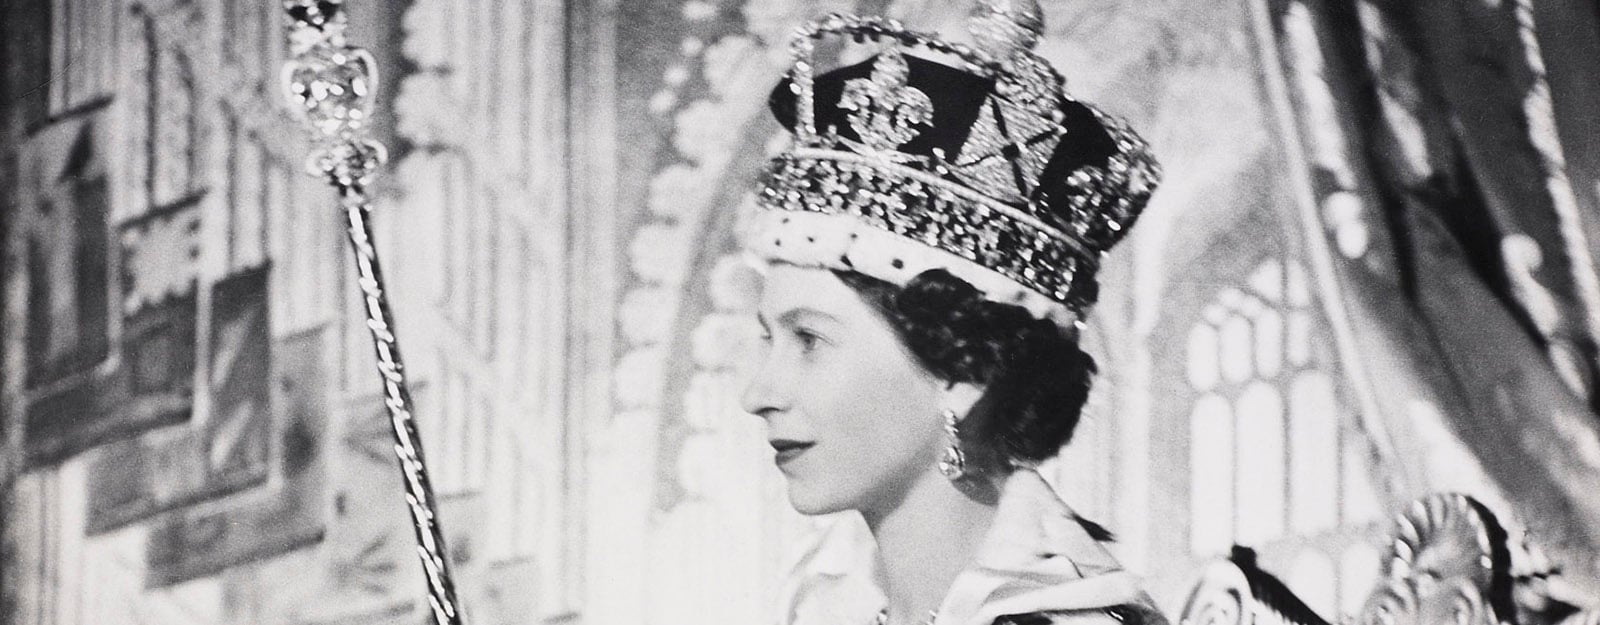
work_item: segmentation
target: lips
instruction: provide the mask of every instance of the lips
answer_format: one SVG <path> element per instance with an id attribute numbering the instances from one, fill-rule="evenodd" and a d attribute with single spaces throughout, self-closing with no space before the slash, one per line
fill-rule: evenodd
<path id="1" fill-rule="evenodd" d="M 774 439 L 769 442 L 775 452 L 775 463 L 781 466 L 795 459 L 813 446 L 814 442 L 797 441 L 785 439 Z"/>

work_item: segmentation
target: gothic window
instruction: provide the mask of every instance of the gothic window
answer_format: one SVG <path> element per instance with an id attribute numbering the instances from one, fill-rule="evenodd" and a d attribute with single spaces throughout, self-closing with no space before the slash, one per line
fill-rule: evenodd
<path id="1" fill-rule="evenodd" d="M 532 29 L 523 21 L 524 3 L 505 3 L 499 8 L 502 13 L 498 20 L 500 27 L 501 53 L 496 55 L 496 72 L 493 84 L 496 91 L 492 120 L 497 129 L 498 151 L 511 171 L 516 172 L 523 162 L 521 150 L 527 120 L 519 117 L 524 96 L 526 73 L 524 68 L 531 64 L 531 51 L 528 47 L 527 33 Z"/>
<path id="2" fill-rule="evenodd" d="M 444 159 L 443 184 L 447 217 L 444 221 L 445 260 L 446 276 L 442 301 L 446 317 L 458 323 L 470 322 L 470 287 L 474 254 L 473 239 L 476 228 L 477 198 L 475 192 L 475 180 L 467 163 L 456 154 Z"/>
<path id="3" fill-rule="evenodd" d="M 487 483 L 488 461 L 490 457 L 490 442 L 493 431 L 492 416 L 496 414 L 496 407 L 487 393 L 482 390 L 483 385 L 474 383 L 470 387 L 469 410 L 462 416 L 466 423 L 464 439 L 461 447 L 464 451 L 463 466 L 464 484 L 467 489 L 474 492 L 482 491 Z"/>
<path id="4" fill-rule="evenodd" d="M 443 388 L 443 406 L 433 419 L 423 422 L 421 432 L 423 448 L 430 459 L 435 489 L 441 495 L 464 494 L 479 492 L 488 484 L 487 474 L 491 450 L 491 418 L 495 413 L 495 405 L 473 376 L 466 371 L 467 361 L 447 356 L 441 359 L 445 373 L 440 376 Z"/>
<path id="5" fill-rule="evenodd" d="M 51 267 L 49 261 L 49 247 L 38 232 L 27 235 L 26 256 L 28 271 L 28 302 L 26 351 L 29 363 L 30 383 L 34 382 L 39 375 L 35 372 L 40 364 L 49 362 L 54 341 L 51 320 L 52 316 Z"/>
<path id="6" fill-rule="evenodd" d="M 462 441 L 465 437 L 465 423 L 464 416 L 467 411 L 466 387 L 467 383 L 463 375 L 456 373 L 443 373 L 441 377 L 443 385 L 443 399 L 441 410 L 431 423 L 426 423 L 421 432 L 423 448 L 430 459 L 438 458 L 431 465 L 435 489 L 441 495 L 459 494 L 464 490 Z M 450 371 L 455 362 L 446 360 L 444 370 Z"/>
<path id="7" fill-rule="evenodd" d="M 225 240 L 225 252 L 229 269 L 234 268 L 238 235 L 238 227 L 241 216 L 240 203 L 242 194 L 240 189 L 241 159 L 241 138 L 240 121 L 237 114 L 230 108 L 223 108 L 223 124 L 227 143 L 225 164 L 227 191 L 224 199 L 227 229 Z"/>
<path id="8" fill-rule="evenodd" d="M 104 356 L 108 346 L 109 278 L 107 261 L 109 205 L 107 181 L 95 144 L 95 126 L 85 125 L 77 130 L 64 164 L 46 173 L 26 239 L 29 283 L 27 356 L 30 385 L 46 383 L 84 370 Z"/>
<path id="9" fill-rule="evenodd" d="M 138 147 L 136 170 L 140 178 L 142 195 L 132 210 L 136 213 L 142 213 L 153 203 L 157 177 L 156 164 L 158 118 L 160 109 L 158 72 L 161 68 L 160 52 L 161 48 L 160 38 L 154 18 L 143 10 L 142 5 L 133 5 L 131 12 L 137 19 L 140 62 L 136 71 L 138 87 L 126 90 L 130 111 L 138 111 L 139 129 L 136 140 Z"/>
<path id="10" fill-rule="evenodd" d="M 448 63 L 458 69 L 448 74 L 454 78 L 454 92 L 465 102 L 471 102 L 474 97 L 475 80 L 479 72 L 470 70 L 473 50 L 474 35 L 472 29 L 472 10 L 464 3 L 451 3 L 449 11 L 448 32 L 449 48 Z"/>
<path id="11" fill-rule="evenodd" d="M 535 301 L 533 289 L 535 281 L 547 275 L 545 269 L 536 260 L 533 240 L 524 229 L 518 228 L 513 234 L 515 244 L 513 248 L 516 259 L 512 289 L 515 294 L 515 308 L 511 311 L 515 318 L 515 333 L 513 342 L 516 347 L 515 356 L 514 379 L 521 383 L 541 379 L 539 371 L 535 369 L 536 356 L 541 352 L 539 339 L 542 329 L 541 321 L 545 304 Z"/>
<path id="12" fill-rule="evenodd" d="M 472 252 L 468 304 L 469 330 L 466 337 L 478 352 L 488 354 L 493 347 L 490 341 L 489 332 L 495 306 L 494 291 L 494 280 L 498 262 L 498 254 L 493 233 L 501 227 L 496 195 L 486 189 L 479 189 L 475 196 L 474 229 L 471 245 Z"/>
<path id="13" fill-rule="evenodd" d="M 195 77 L 190 59 L 183 51 L 160 47 L 160 43 L 151 40 L 148 107 L 147 121 L 150 125 L 147 152 L 151 161 L 148 181 L 153 206 L 165 206 L 184 199 L 196 189 L 199 140 L 199 125 Z"/>
<path id="14" fill-rule="evenodd" d="M 539 97 L 548 81 L 540 81 L 539 48 L 539 30 L 537 18 L 538 3 L 527 3 L 525 7 L 525 25 L 522 37 L 523 60 L 519 67 L 519 79 L 522 89 L 513 93 L 520 122 L 520 131 L 514 143 L 522 150 L 521 163 L 525 177 L 532 182 L 539 171 L 537 164 L 540 155 L 532 146 L 540 145 L 536 141 L 541 138 L 541 111 Z"/>
<path id="15" fill-rule="evenodd" d="M 115 65 L 111 60 L 115 43 L 113 16 L 117 3 L 94 0 L 52 0 L 51 79 L 50 110 L 57 114 L 82 107 L 108 95 L 112 84 Z"/>
<path id="16" fill-rule="evenodd" d="M 259 135 L 246 129 L 237 113 L 230 112 L 226 118 L 228 129 L 227 166 L 227 219 L 226 250 L 229 268 L 258 266 L 270 256 L 265 248 L 270 215 L 282 215 L 270 211 L 266 203 L 274 197 L 268 193 L 286 193 L 281 184 L 269 181 L 275 176 L 291 174 L 274 164 Z M 282 210 L 278 207 L 270 210 Z"/>
<path id="17" fill-rule="evenodd" d="M 444 281 L 440 305 L 446 317 L 452 324 L 463 346 L 481 355 L 488 355 L 494 348 L 489 335 L 496 299 L 494 282 L 499 262 L 495 230 L 501 227 L 497 196 L 484 186 L 482 179 L 476 176 L 471 163 L 457 154 L 444 158 L 442 186 L 447 217 L 443 222 Z"/>
<path id="18" fill-rule="evenodd" d="M 1339 518 L 1338 504 L 1332 494 L 1338 491 L 1339 447 L 1329 443 L 1339 439 L 1339 419 L 1336 411 L 1337 399 L 1332 381 L 1326 374 L 1318 371 L 1303 371 L 1289 382 L 1289 411 L 1294 425 L 1290 433 L 1290 488 L 1294 495 L 1290 502 L 1291 530 L 1296 533 L 1308 534 L 1334 528 Z"/>
<path id="19" fill-rule="evenodd" d="M 491 123 L 498 122 L 502 96 L 506 85 L 502 72 L 510 55 L 505 53 L 510 49 L 505 46 L 505 35 L 508 30 L 507 22 L 496 13 L 504 8 L 490 5 L 474 12 L 478 20 L 477 31 L 482 34 L 474 39 L 479 43 L 475 66 L 481 68 L 479 79 L 480 90 L 475 99 L 484 103 L 483 118 Z"/>
<path id="20" fill-rule="evenodd" d="M 259 3 L 252 0 L 240 0 L 245 5 L 259 5 L 255 10 L 257 27 L 253 33 L 257 38 L 255 45 L 260 54 L 257 61 L 262 66 L 262 76 L 273 77 L 278 75 L 283 63 L 288 57 L 287 39 L 283 34 L 283 16 L 281 11 L 274 8 L 275 3 Z"/>
<path id="21" fill-rule="evenodd" d="M 1191 413 L 1191 515 L 1191 550 L 1196 553 L 1224 553 L 1233 541 L 1233 434 L 1234 420 L 1230 404 L 1219 395 L 1206 395 L 1196 402 Z"/>
<path id="22" fill-rule="evenodd" d="M 225 17 L 222 21 L 225 29 L 229 26 L 234 27 L 231 32 L 224 30 L 220 35 L 224 55 L 230 60 L 236 61 L 239 57 L 239 50 L 240 42 L 237 37 L 245 27 L 240 19 L 243 13 L 241 0 L 222 0 L 221 14 Z"/>
<path id="23" fill-rule="evenodd" d="M 274 220 L 282 220 L 289 212 L 293 206 L 294 173 L 283 163 L 263 154 L 262 163 L 263 188 L 262 195 L 263 214 L 260 219 L 263 226 L 260 232 L 261 240 L 259 241 L 261 257 L 265 258 L 277 255 L 269 238 L 269 233 L 282 233 L 287 229 L 280 225 L 274 224 Z"/>
<path id="24" fill-rule="evenodd" d="M 5 44 L 7 79 L 10 85 L 45 85 L 50 83 L 54 72 L 53 49 L 53 0 L 11 0 L 6 4 L 5 15 L 7 40 Z M 54 95 L 52 89 L 12 89 L 8 94 L 7 107 L 26 128 L 36 128 L 49 121 Z"/>
<path id="25" fill-rule="evenodd" d="M 224 30 L 221 34 L 223 50 L 227 59 L 236 65 L 252 69 L 257 56 L 263 53 L 261 30 L 267 26 L 259 14 L 263 8 L 272 5 L 248 0 L 224 0 L 222 12 L 225 17 L 222 24 Z M 276 11 L 265 11 L 271 16 L 275 16 Z"/>
<path id="26" fill-rule="evenodd" d="M 1369 481 L 1354 449 L 1359 432 L 1342 407 L 1328 363 L 1320 355 L 1307 276 L 1299 265 L 1270 259 L 1257 266 L 1242 286 L 1220 290 L 1189 331 L 1184 369 L 1195 398 L 1189 418 L 1190 548 L 1195 557 L 1216 557 L 1235 544 L 1256 548 L 1268 569 L 1285 572 L 1288 585 L 1321 615 L 1334 620 L 1370 590 L 1378 557 L 1368 542 L 1376 515 Z"/>
<path id="27" fill-rule="evenodd" d="M 1276 386 L 1266 381 L 1258 379 L 1250 382 L 1236 400 L 1235 429 L 1236 436 L 1235 459 L 1237 468 L 1236 485 L 1236 541 L 1245 544 L 1262 544 L 1283 536 L 1286 495 L 1285 478 L 1285 421 L 1282 402 Z"/>

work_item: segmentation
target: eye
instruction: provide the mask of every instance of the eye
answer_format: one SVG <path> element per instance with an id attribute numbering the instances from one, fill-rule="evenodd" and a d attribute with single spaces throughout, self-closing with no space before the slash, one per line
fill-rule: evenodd
<path id="1" fill-rule="evenodd" d="M 796 328 L 793 332 L 795 339 L 801 348 L 802 352 L 811 352 L 822 340 L 820 336 L 810 330 L 803 328 Z"/>

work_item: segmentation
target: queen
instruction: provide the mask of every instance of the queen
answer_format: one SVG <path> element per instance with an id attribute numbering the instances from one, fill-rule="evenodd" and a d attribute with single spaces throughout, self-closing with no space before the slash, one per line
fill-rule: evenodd
<path id="1" fill-rule="evenodd" d="M 771 96 L 774 115 L 794 135 L 791 147 L 771 161 L 761 184 L 758 213 L 745 246 L 767 274 L 758 310 L 764 345 L 742 398 L 744 409 L 763 419 L 793 506 L 806 515 L 858 510 L 876 542 L 873 606 L 839 621 L 853 625 L 975 625 L 1083 622 L 1163 622 L 1138 584 L 1103 548 L 1110 533 L 1076 515 L 1032 467 L 1058 453 L 1073 434 L 1095 373 L 1095 361 L 1078 346 L 1083 318 L 1096 299 L 1099 258 L 1125 234 L 1152 195 L 1159 171 L 1144 142 L 1121 122 L 1065 94 L 1061 75 L 1031 50 L 1043 28 L 1040 10 L 1030 1 L 985 0 L 968 17 L 969 44 L 906 30 L 891 20 L 834 15 L 811 23 L 795 35 L 792 69 Z M 813 53 L 819 42 L 845 36 L 877 46 L 870 59 L 818 74 Z"/>

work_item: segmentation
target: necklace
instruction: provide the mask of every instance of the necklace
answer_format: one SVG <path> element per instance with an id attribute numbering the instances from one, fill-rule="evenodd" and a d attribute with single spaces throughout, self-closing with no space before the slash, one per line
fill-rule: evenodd
<path id="1" fill-rule="evenodd" d="M 872 625 L 888 625 L 888 613 L 887 608 L 882 608 L 876 615 Z M 929 610 L 927 618 L 919 625 L 933 625 L 938 615 L 938 610 Z"/>

